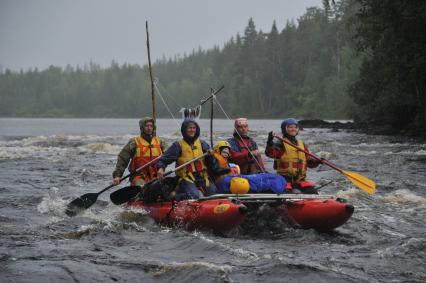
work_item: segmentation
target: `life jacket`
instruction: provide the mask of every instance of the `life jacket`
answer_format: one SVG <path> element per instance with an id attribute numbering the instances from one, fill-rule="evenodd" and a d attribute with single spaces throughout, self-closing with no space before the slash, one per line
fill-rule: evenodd
<path id="1" fill-rule="evenodd" d="M 205 185 L 209 186 L 208 174 L 207 173 L 207 168 L 204 161 L 204 158 L 203 158 L 196 161 L 177 171 L 176 170 L 176 175 L 185 180 L 194 183 L 195 179 L 194 173 L 198 173 L 205 181 Z M 184 139 L 178 141 L 181 148 L 181 154 L 178 158 L 176 162 L 176 167 L 177 167 L 193 159 L 203 155 L 202 145 L 199 139 L 195 140 L 192 146 L 187 143 Z"/>
<path id="2" fill-rule="evenodd" d="M 284 152 L 280 159 L 276 160 L 276 167 L 277 173 L 286 177 L 286 179 L 291 179 L 291 182 L 298 183 L 306 178 L 307 167 L 307 163 L 306 154 L 302 151 L 300 151 L 293 147 L 283 142 Z M 297 140 L 297 146 L 304 150 L 305 148 L 304 144 L 301 140 Z M 286 141 L 290 142 L 287 138 Z"/>
<path id="3" fill-rule="evenodd" d="M 224 168 L 229 168 L 229 167 L 227 159 L 226 159 L 221 155 L 217 153 L 214 153 L 214 155 L 217 160 L 219 164 L 219 167 Z"/>
<path id="4" fill-rule="evenodd" d="M 133 157 L 131 162 L 129 166 L 129 170 L 131 173 L 136 171 L 136 170 L 162 154 L 161 145 L 160 139 L 156 136 L 152 138 L 151 143 L 148 143 L 145 139 L 140 136 L 135 137 L 136 149 L 136 153 Z M 141 170 L 132 180 L 133 182 L 141 178 L 146 182 L 151 180 L 156 177 L 157 168 L 156 167 L 156 161 L 154 163 Z"/>
<path id="5" fill-rule="evenodd" d="M 242 174 L 252 174 L 259 171 L 263 171 L 264 167 L 263 160 L 260 154 L 256 156 L 256 160 L 253 159 L 247 162 L 243 162 L 236 160 L 234 160 L 238 165 Z M 256 148 L 254 140 L 251 138 L 246 139 L 237 137 L 235 133 L 233 138 L 228 139 L 228 141 L 231 145 L 231 156 L 233 151 L 247 151 L 247 147 L 251 151 L 255 150 Z M 236 145 L 236 149 L 235 146 L 233 146 Z"/>
<path id="6" fill-rule="evenodd" d="M 247 150 L 247 148 L 251 151 L 255 150 L 254 141 L 250 138 L 243 138 L 235 137 L 232 139 L 234 139 L 239 151 L 246 150 Z"/>
<path id="7" fill-rule="evenodd" d="M 218 176 L 215 180 L 215 182 L 223 177 L 234 174 L 240 174 L 240 167 L 236 164 L 227 162 L 229 161 L 221 155 L 217 153 L 214 153 L 214 155 L 218 162 L 219 167 L 224 169 L 229 168 L 231 171 L 229 173 Z"/>

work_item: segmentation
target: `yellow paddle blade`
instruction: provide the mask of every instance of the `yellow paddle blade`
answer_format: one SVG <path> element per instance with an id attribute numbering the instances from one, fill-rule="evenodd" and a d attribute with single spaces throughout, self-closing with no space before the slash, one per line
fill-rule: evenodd
<path id="1" fill-rule="evenodd" d="M 355 186 L 368 193 L 369 194 L 374 194 L 376 190 L 376 183 L 370 179 L 355 172 L 347 171 L 342 171 L 342 172 Z"/>

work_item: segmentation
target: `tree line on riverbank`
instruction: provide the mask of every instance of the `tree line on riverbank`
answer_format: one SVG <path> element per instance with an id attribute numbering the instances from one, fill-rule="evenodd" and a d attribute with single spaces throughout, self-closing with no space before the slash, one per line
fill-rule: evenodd
<path id="1" fill-rule="evenodd" d="M 311 7 L 295 23 L 290 20 L 280 32 L 274 22 L 270 30 L 265 32 L 257 29 L 254 20 L 250 19 L 243 33 L 231 38 L 222 48 L 217 47 L 207 50 L 194 50 L 191 54 L 158 60 L 153 66 L 154 75 L 159 78 L 159 90 L 175 114 L 181 106 L 197 105 L 202 98 L 209 94 L 210 88 L 225 85 L 224 93 L 218 97 L 230 116 L 246 116 L 254 118 L 280 118 L 286 116 L 295 116 L 301 118 L 327 118 L 354 119 L 359 126 L 372 126 L 391 131 L 410 129 L 421 135 L 426 135 L 425 87 L 426 45 L 425 25 L 426 1 L 358 0 L 338 1 L 324 1 L 323 8 Z M 63 117 L 137 117 L 151 113 L 150 83 L 147 66 L 112 63 L 109 68 L 101 68 L 94 63 L 79 67 L 51 67 L 44 70 L 33 69 L 25 71 L 15 72 L 8 70 L 0 74 L 0 116 Z M 160 117 L 171 117 L 157 98 L 157 110 Z"/>

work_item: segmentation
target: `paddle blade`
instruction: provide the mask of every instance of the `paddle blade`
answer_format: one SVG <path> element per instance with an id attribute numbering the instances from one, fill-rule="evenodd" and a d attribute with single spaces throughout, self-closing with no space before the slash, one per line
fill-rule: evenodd
<path id="1" fill-rule="evenodd" d="M 369 194 L 374 194 L 376 190 L 376 183 L 370 179 L 355 172 L 347 171 L 342 171 L 342 172 L 355 186 L 368 193 Z"/>
<path id="2" fill-rule="evenodd" d="M 97 193 L 89 193 L 84 195 L 83 195 L 69 203 L 65 212 L 68 216 L 72 217 L 76 215 L 83 210 L 88 208 L 93 205 L 96 201 L 99 194 Z"/>
<path id="3" fill-rule="evenodd" d="M 120 189 L 110 194 L 110 198 L 112 202 L 116 205 L 120 205 L 125 203 L 136 197 L 139 192 L 141 192 L 141 187 L 137 186 L 129 186 Z"/>

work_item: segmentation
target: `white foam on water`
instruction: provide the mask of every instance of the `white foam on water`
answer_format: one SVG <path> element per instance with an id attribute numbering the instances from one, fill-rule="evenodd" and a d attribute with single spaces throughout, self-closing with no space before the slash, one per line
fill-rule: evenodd
<path id="1" fill-rule="evenodd" d="M 426 149 L 423 149 L 419 150 L 413 153 L 415 154 L 413 155 L 426 156 Z"/>
<path id="2" fill-rule="evenodd" d="M 58 193 L 59 189 L 56 187 L 52 187 L 51 189 L 50 187 L 48 194 L 42 198 L 42 201 L 38 204 L 37 209 L 40 213 L 45 214 L 49 214 L 55 217 L 59 217 L 62 218 L 65 216 L 65 212 L 68 201 L 65 200 L 60 197 Z"/>
<path id="3" fill-rule="evenodd" d="M 63 156 L 68 152 L 68 148 L 54 147 L 28 146 L 22 147 L 12 146 L 8 146 L 6 147 L 0 147 L 0 159 L 7 160 L 26 159 L 31 157 L 42 158 L 54 157 Z"/>
<path id="4" fill-rule="evenodd" d="M 398 147 L 408 147 L 406 146 L 412 147 L 413 145 L 414 144 L 406 143 L 394 143 L 384 142 L 382 143 L 361 143 L 357 144 L 349 145 L 351 147 L 369 147 L 386 148 L 391 147 L 389 148 Z M 346 145 L 344 146 L 348 146 L 346 143 Z"/>
<path id="5" fill-rule="evenodd" d="M 62 143 L 73 142 L 71 143 L 80 142 L 90 143 L 99 142 L 104 142 L 105 140 L 109 140 L 120 141 L 120 143 L 125 142 L 134 137 L 134 135 L 121 135 L 117 136 L 107 135 L 70 135 L 56 134 L 58 135 L 42 136 L 34 136 L 28 137 L 21 139 L 5 141 L 0 141 L 0 146 L 31 146 L 33 145 L 40 146 L 58 143 Z"/>
<path id="6" fill-rule="evenodd" d="M 336 193 L 336 196 L 339 197 L 349 199 L 359 198 L 363 196 L 365 193 L 359 189 L 351 186 L 351 187 L 345 190 L 341 190 Z"/>
<path id="7" fill-rule="evenodd" d="M 321 158 L 328 159 L 329 159 L 334 155 L 330 152 L 324 151 L 320 151 L 316 153 L 317 156 Z"/>
<path id="8" fill-rule="evenodd" d="M 422 205 L 426 205 L 426 199 L 422 197 L 417 195 L 406 189 L 399 189 L 385 196 L 379 198 L 382 202 L 386 203 L 401 204 L 411 204 Z"/>
<path id="9" fill-rule="evenodd" d="M 178 271 L 181 272 L 184 270 L 189 270 L 201 268 L 204 268 L 211 271 L 228 273 L 232 271 L 232 267 L 228 265 L 223 265 L 215 264 L 210 262 L 202 261 L 192 261 L 188 262 L 173 262 L 165 264 L 161 267 L 162 268 L 153 275 L 158 276 L 165 273 L 174 272 Z"/>
<path id="10" fill-rule="evenodd" d="M 405 238 L 407 236 L 401 233 L 397 233 L 399 232 L 389 230 L 382 227 L 381 228 L 380 230 L 385 233 L 387 234 L 401 238 Z"/>
<path id="11" fill-rule="evenodd" d="M 373 150 L 372 151 L 360 150 L 356 149 L 358 150 L 350 150 L 348 153 L 352 155 L 361 156 L 367 156 L 376 155 L 377 153 L 377 151 Z"/>
<path id="12" fill-rule="evenodd" d="M 194 230 L 193 235 L 202 240 L 208 243 L 219 247 L 223 250 L 231 254 L 241 258 L 252 260 L 258 260 L 259 256 L 255 253 L 241 248 L 235 248 L 226 244 L 214 241 L 215 240 L 210 239 L 205 235 L 204 234 Z"/>
<path id="13" fill-rule="evenodd" d="M 112 155 L 117 155 L 123 147 L 117 145 L 113 145 L 109 143 L 91 143 L 86 145 L 78 147 L 79 152 L 82 153 L 104 153 Z"/>
<path id="14" fill-rule="evenodd" d="M 426 151 L 425 149 L 421 149 L 419 150 L 415 150 L 411 151 L 409 150 L 405 150 L 397 152 L 389 151 L 384 153 L 385 156 L 392 155 L 409 155 L 422 156 L 426 156 Z"/>
<path id="15" fill-rule="evenodd" d="M 385 257 L 392 258 L 396 256 L 406 255 L 410 255 L 413 251 L 420 250 L 425 250 L 426 246 L 426 239 L 424 238 L 409 238 L 409 239 L 405 241 L 401 244 L 397 246 L 394 246 L 386 248 L 382 250 L 377 250 L 377 254 L 381 257 Z"/>
<path id="16" fill-rule="evenodd" d="M 144 215 L 148 212 L 138 209 L 126 209 L 120 206 L 117 206 L 109 203 L 105 208 L 99 211 L 99 207 L 93 206 L 87 209 L 80 211 L 78 215 L 80 217 L 86 217 L 96 222 L 96 224 L 84 225 L 79 228 L 77 232 L 93 231 L 103 229 L 101 230 L 112 231 L 122 230 L 123 222 L 126 222 L 126 225 L 131 226 L 133 225 L 136 230 L 143 230 L 145 229 L 135 222 L 131 223 L 128 219 L 121 217 L 122 213 L 131 211 L 132 212 L 139 215 Z M 51 222 L 57 222 L 69 218 L 65 213 L 67 206 L 70 201 L 62 198 L 59 193 L 59 189 L 55 187 L 51 187 L 47 195 L 43 197 L 41 202 L 38 204 L 37 209 L 41 214 L 47 214 L 51 216 Z"/>

